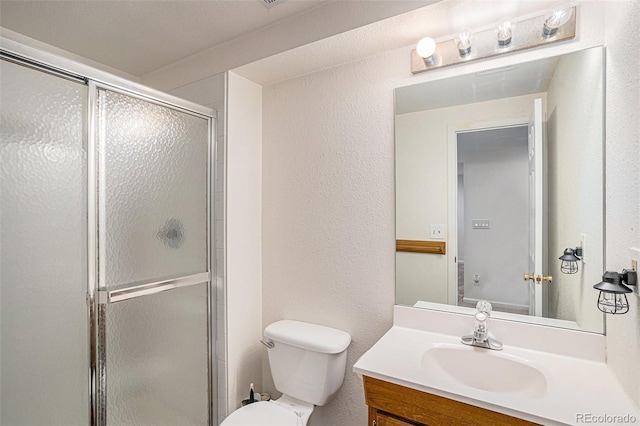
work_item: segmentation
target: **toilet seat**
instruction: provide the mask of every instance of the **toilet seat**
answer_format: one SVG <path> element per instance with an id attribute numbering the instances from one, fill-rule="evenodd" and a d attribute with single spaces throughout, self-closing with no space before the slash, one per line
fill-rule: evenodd
<path id="1" fill-rule="evenodd" d="M 222 422 L 221 426 L 248 426 L 252 425 L 269 426 L 297 426 L 301 424 L 300 419 L 294 412 L 270 401 L 262 401 L 250 404 L 237 409 L 232 413 Z"/>

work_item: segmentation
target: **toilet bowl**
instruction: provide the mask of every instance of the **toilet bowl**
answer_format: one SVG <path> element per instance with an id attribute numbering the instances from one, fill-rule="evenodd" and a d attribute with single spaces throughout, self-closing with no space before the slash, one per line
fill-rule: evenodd
<path id="1" fill-rule="evenodd" d="M 222 422 L 221 426 L 247 426 L 251 425 L 270 426 L 301 426 L 306 425 L 311 414 L 314 408 L 314 404 L 308 404 L 290 397 L 284 396 L 277 400 L 263 401 L 249 404 L 235 411 Z"/>
<path id="2" fill-rule="evenodd" d="M 302 426 L 306 425 L 316 405 L 325 405 L 337 392 L 343 383 L 346 367 L 347 348 L 351 340 L 350 335 L 343 331 L 319 325 L 291 320 L 282 320 L 265 327 L 264 335 L 267 341 L 269 362 L 276 389 L 283 393 L 282 397 L 276 400 L 255 402 L 244 406 L 231 413 L 220 426 Z"/>

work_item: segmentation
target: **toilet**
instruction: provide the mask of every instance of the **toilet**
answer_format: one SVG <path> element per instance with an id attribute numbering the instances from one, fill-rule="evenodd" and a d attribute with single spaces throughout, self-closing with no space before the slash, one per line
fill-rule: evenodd
<path id="1" fill-rule="evenodd" d="M 325 405 L 335 394 L 343 383 L 346 367 L 347 348 L 351 341 L 351 336 L 343 331 L 315 324 L 290 320 L 282 320 L 269 325 L 264 329 L 265 343 L 268 347 L 269 364 L 276 389 L 283 395 L 277 400 L 255 402 L 242 407 L 233 412 L 222 422 L 220 426 L 306 426 L 315 406 Z"/>

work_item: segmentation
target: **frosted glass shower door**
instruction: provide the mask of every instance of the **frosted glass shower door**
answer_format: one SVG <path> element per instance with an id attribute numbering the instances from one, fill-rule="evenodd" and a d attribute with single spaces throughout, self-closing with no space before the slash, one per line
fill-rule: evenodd
<path id="1" fill-rule="evenodd" d="M 99 195 L 101 207 L 100 240 L 104 242 L 102 278 L 104 283 L 111 289 L 208 272 L 208 141 L 209 123 L 205 118 L 110 90 L 99 89 L 98 96 Z"/>
<path id="2" fill-rule="evenodd" d="M 67 79 L 3 60 L 0 64 L 0 369 L 0 425 L 87 425 L 89 421 L 89 340 L 87 303 L 87 282 L 86 133 L 87 87 L 84 82 Z"/>
<path id="3" fill-rule="evenodd" d="M 104 87 L 97 87 L 95 107 L 97 151 L 98 259 L 98 287 L 100 291 L 101 340 L 106 349 L 102 366 L 105 370 L 102 403 L 106 410 L 107 423 L 116 425 L 209 425 L 210 340 L 208 322 L 210 303 L 209 220 L 209 170 L 210 118 Z"/>

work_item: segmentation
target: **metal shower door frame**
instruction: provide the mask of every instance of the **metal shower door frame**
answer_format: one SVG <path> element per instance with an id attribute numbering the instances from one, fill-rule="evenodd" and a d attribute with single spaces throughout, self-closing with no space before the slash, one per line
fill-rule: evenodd
<path id="1" fill-rule="evenodd" d="M 209 424 L 213 424 L 214 414 L 212 400 L 212 390 L 215 382 L 213 365 L 214 349 L 212 298 L 215 293 L 212 288 L 212 239 L 211 214 L 213 210 L 211 193 L 212 185 L 212 168 L 215 163 L 212 144 L 215 127 L 214 116 L 180 106 L 172 96 L 167 96 L 173 102 L 168 102 L 156 93 L 152 95 L 110 84 L 89 79 L 88 126 L 88 207 L 89 313 L 91 340 L 90 376 L 91 386 L 91 426 L 107 426 L 106 315 L 106 305 L 175 289 L 207 283 L 207 327 Z M 105 261 L 105 246 L 100 244 L 100 236 L 106 235 L 105 222 L 106 214 L 104 200 L 104 168 L 99 163 L 99 118 L 97 112 L 99 90 L 107 90 L 202 118 L 208 121 L 207 159 L 206 232 L 206 261 L 206 272 L 165 280 L 133 285 L 113 290 L 108 289 L 101 262 Z"/>
<path id="2" fill-rule="evenodd" d="M 216 115 L 212 109 L 179 98 L 63 57 L 28 46 L 4 36 L 0 36 L 0 55 L 7 59 L 44 72 L 83 82 L 88 85 L 87 124 L 85 138 L 87 142 L 87 282 L 87 317 L 89 325 L 89 417 L 91 426 L 106 426 L 106 369 L 105 316 L 107 304 L 196 284 L 207 283 L 208 384 L 209 408 L 208 412 L 209 424 L 213 424 L 215 416 L 212 394 L 213 387 L 216 382 L 214 358 L 215 348 L 214 321 L 215 293 L 212 287 L 212 241 L 215 241 L 214 230 L 211 225 L 213 210 L 211 191 L 213 174 L 212 169 L 216 163 L 214 144 Z M 98 177 L 97 126 L 96 107 L 99 88 L 109 90 L 203 118 L 208 121 L 207 162 L 207 231 L 207 271 L 199 274 L 134 286 L 130 288 L 107 291 L 106 284 L 99 277 L 100 250 L 99 237 L 100 215 Z"/>

